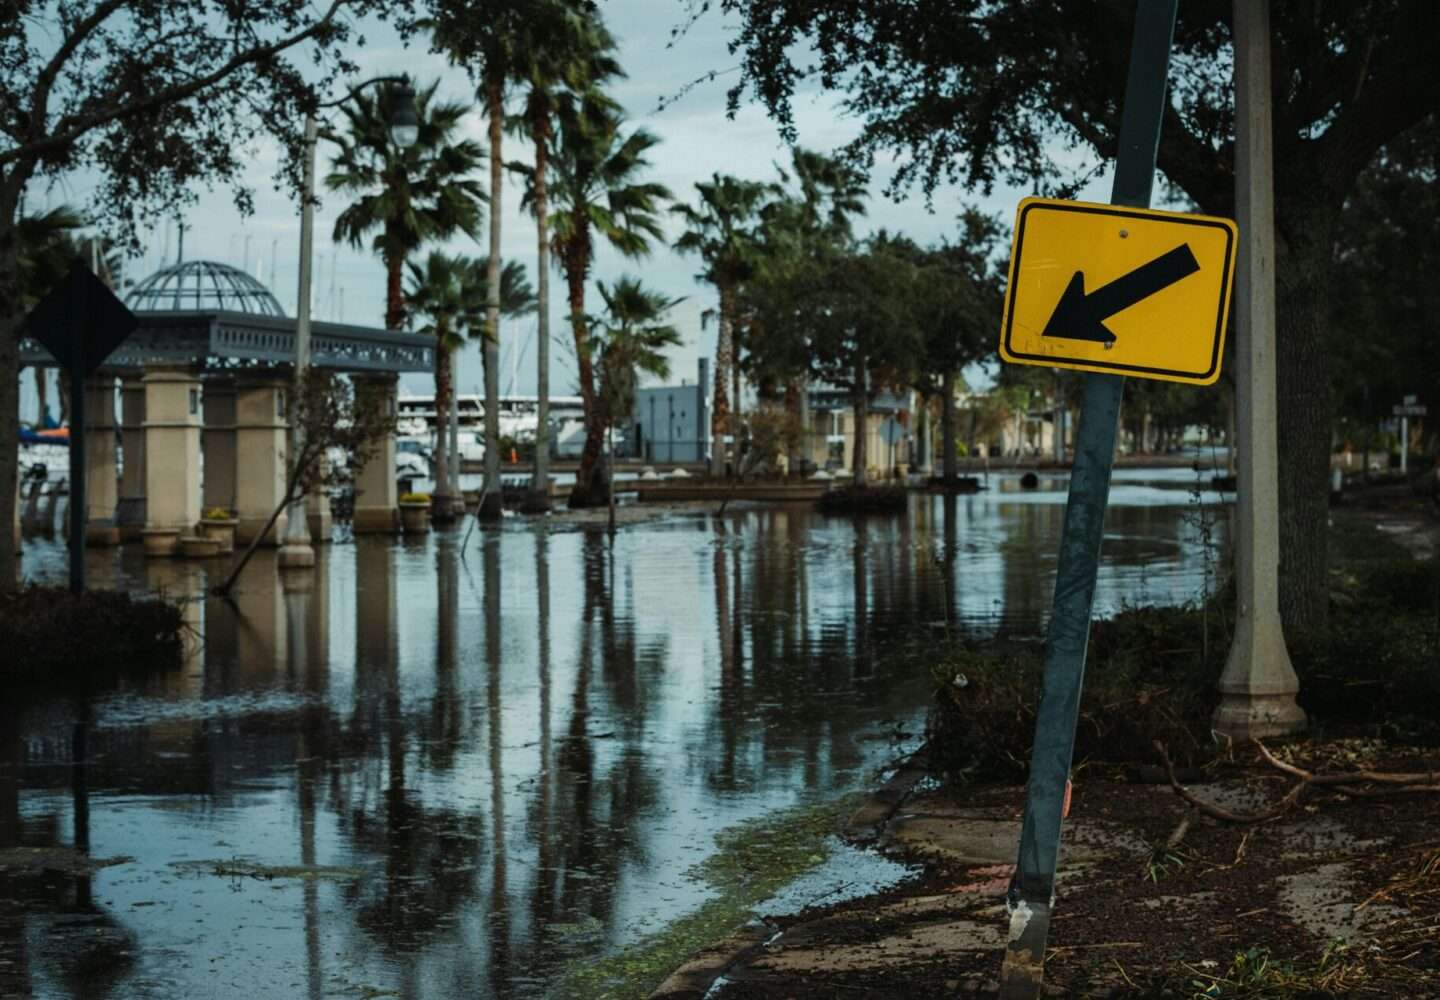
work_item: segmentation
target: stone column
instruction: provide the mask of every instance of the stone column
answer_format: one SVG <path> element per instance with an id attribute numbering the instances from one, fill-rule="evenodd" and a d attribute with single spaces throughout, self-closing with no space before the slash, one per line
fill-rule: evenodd
<path id="1" fill-rule="evenodd" d="M 193 534 L 201 512 L 200 473 L 201 383 L 194 371 L 184 366 L 159 366 L 147 369 L 142 381 L 144 385 L 145 487 L 146 518 L 144 533 L 147 555 L 174 555 L 180 534 Z"/>
<path id="2" fill-rule="evenodd" d="M 203 470 L 202 498 L 205 511 L 219 508 L 234 513 L 237 504 L 236 425 L 236 386 L 232 377 L 217 377 L 205 381 L 203 398 L 204 428 L 202 432 Z"/>
<path id="3" fill-rule="evenodd" d="M 394 434 L 389 434 L 382 442 L 371 459 L 360 469 L 355 482 L 355 504 L 353 516 L 354 534 L 395 533 L 399 531 L 398 497 L 396 487 Z M 398 376 L 391 374 L 357 374 L 351 376 L 358 402 L 364 406 L 377 399 L 393 415 L 395 411 Z"/>
<path id="4" fill-rule="evenodd" d="M 116 457 L 115 374 L 103 370 L 87 381 L 85 407 L 87 428 L 86 457 L 86 544 L 90 546 L 112 546 L 120 543 L 120 533 L 115 521 L 118 496 Z"/>
<path id="5" fill-rule="evenodd" d="M 146 520 L 146 472 L 144 424 L 145 418 L 145 388 L 140 375 L 126 375 L 121 381 L 121 433 L 123 464 L 116 514 L 116 522 L 122 542 L 138 541 Z"/>
<path id="6" fill-rule="evenodd" d="M 235 426 L 237 544 L 248 544 L 260 534 L 284 496 L 288 429 L 286 408 L 288 404 L 288 382 L 277 378 L 266 378 L 238 383 L 235 401 Z M 260 544 L 268 546 L 278 545 L 286 523 L 286 514 L 282 512 Z"/>

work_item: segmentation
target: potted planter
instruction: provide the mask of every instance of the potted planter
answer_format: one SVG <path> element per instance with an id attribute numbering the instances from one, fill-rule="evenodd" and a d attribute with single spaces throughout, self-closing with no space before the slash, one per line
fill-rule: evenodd
<path id="1" fill-rule="evenodd" d="M 141 531 L 144 554 L 149 557 L 170 557 L 178 554 L 180 530 L 175 528 L 148 528 Z"/>
<path id="2" fill-rule="evenodd" d="M 229 511 L 219 508 L 214 508 L 204 513 L 198 524 L 198 533 L 199 537 L 215 541 L 218 546 L 217 552 L 221 554 L 229 554 L 234 552 L 235 533 L 239 520 L 231 516 Z"/>
<path id="3" fill-rule="evenodd" d="M 430 531 L 430 517 L 431 499 L 428 494 L 416 493 L 407 493 L 400 497 L 398 503 L 403 531 L 407 534 L 422 534 Z"/>

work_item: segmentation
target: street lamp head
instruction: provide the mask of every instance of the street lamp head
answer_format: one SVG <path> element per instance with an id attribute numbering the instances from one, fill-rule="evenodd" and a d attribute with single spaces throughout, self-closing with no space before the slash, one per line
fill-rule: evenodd
<path id="1" fill-rule="evenodd" d="M 411 147 L 418 140 L 419 124 L 415 101 L 415 91 L 406 77 L 390 88 L 389 99 L 389 130 L 392 141 L 401 149 Z"/>

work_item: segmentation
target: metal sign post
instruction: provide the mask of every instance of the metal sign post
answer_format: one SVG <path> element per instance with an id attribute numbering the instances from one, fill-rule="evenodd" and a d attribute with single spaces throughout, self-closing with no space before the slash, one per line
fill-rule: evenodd
<path id="1" fill-rule="evenodd" d="M 1408 475 L 1408 453 L 1410 436 L 1409 429 L 1409 417 L 1422 417 L 1427 415 L 1427 409 L 1426 405 L 1418 403 L 1418 396 L 1411 394 L 1404 397 L 1403 403 L 1393 407 L 1393 416 L 1400 418 L 1401 436 L 1400 468 L 1402 476 Z"/>
<path id="2" fill-rule="evenodd" d="M 1008 943 L 1001 974 L 1001 996 L 1010 1000 L 1030 1000 L 1040 995 L 1053 899 L 1066 784 L 1071 766 L 1095 584 L 1124 383 L 1121 375 L 1087 373 L 1065 518 L 1016 874 L 1006 897 L 1010 915 Z M 1178 0 L 1138 0 L 1111 203 L 1142 208 L 1149 206 L 1166 97 L 1166 81 Z"/>
<path id="3" fill-rule="evenodd" d="M 86 489 L 85 390 L 87 380 L 138 324 L 134 314 L 78 259 L 64 280 L 33 309 L 26 321 L 29 334 L 42 344 L 70 374 L 69 492 L 69 580 L 72 593 L 81 593 L 85 587 L 84 562 L 87 509 Z M 113 440 L 99 443 L 103 447 L 114 447 Z"/>

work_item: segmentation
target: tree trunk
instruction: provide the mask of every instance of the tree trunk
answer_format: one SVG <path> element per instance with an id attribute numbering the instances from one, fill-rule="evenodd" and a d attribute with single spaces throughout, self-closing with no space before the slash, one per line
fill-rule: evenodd
<path id="1" fill-rule="evenodd" d="M 43 428 L 48 414 L 48 381 L 46 369 L 41 366 L 36 366 L 33 370 L 34 379 L 37 396 L 37 415 L 36 424 L 37 428 Z"/>
<path id="2" fill-rule="evenodd" d="M 740 347 L 733 318 L 730 327 L 730 364 L 732 380 L 732 393 L 729 399 L 730 407 L 729 425 L 731 429 L 731 460 L 733 475 L 741 476 L 743 460 L 741 438 L 743 429 L 742 408 L 742 393 L 740 363 Z M 733 308 L 734 296 L 732 292 L 729 298 Z"/>
<path id="3" fill-rule="evenodd" d="M 1276 374 L 1280 528 L 1279 607 L 1287 642 L 1291 651 L 1302 651 L 1324 642 L 1328 621 L 1328 555 L 1327 546 L 1331 403 L 1327 353 L 1332 242 L 1335 213 L 1325 209 L 1305 208 L 1287 205 L 1285 242 L 1277 268 L 1277 329 Z"/>
<path id="4" fill-rule="evenodd" d="M 537 237 L 537 419 L 531 495 L 527 505 L 532 510 L 546 510 L 550 507 L 549 494 L 550 442 L 548 422 L 549 418 L 549 269 L 548 198 L 547 181 L 549 122 L 543 115 L 532 125 L 535 138 L 535 168 L 534 197 Z"/>
<path id="5" fill-rule="evenodd" d="M 942 462 L 943 478 L 947 485 L 953 484 L 957 476 L 956 414 L 954 400 L 954 372 L 946 372 L 942 378 Z"/>
<path id="6" fill-rule="evenodd" d="M 500 471 L 499 410 L 499 374 L 498 369 L 502 195 L 503 80 L 492 77 L 487 88 L 490 150 L 489 258 L 487 272 L 486 334 L 483 343 L 485 402 L 484 427 L 485 440 L 483 500 L 477 513 L 482 518 L 498 519 L 502 511 Z"/>
<path id="7" fill-rule="evenodd" d="M 17 236 L 15 224 L 19 193 L 24 181 L 12 175 L 0 189 L 0 593 L 9 592 L 15 585 L 18 554 L 14 529 L 16 516 L 19 430 L 19 325 L 22 321 Z"/>
<path id="8" fill-rule="evenodd" d="M 585 418 L 586 438 L 569 503 L 570 507 L 583 507 L 603 502 L 605 497 L 595 486 L 595 470 L 600 452 L 601 437 L 604 427 L 595 381 L 595 371 L 584 310 L 585 281 L 588 264 L 586 256 L 571 250 L 571 257 L 565 262 L 571 325 L 577 360 L 577 372 Z"/>
<path id="9" fill-rule="evenodd" d="M 438 499 L 440 503 L 432 503 L 432 518 L 441 522 L 450 521 L 450 457 L 448 453 L 448 418 L 450 409 L 453 404 L 452 351 L 445 345 L 446 331 L 441 328 L 437 330 L 437 340 L 435 360 L 435 443 L 433 477 L 435 490 L 433 499 Z"/>
<path id="10" fill-rule="evenodd" d="M 852 456 L 852 473 L 854 486 L 858 488 L 867 487 L 867 468 L 868 464 L 867 443 L 868 387 L 864 355 L 859 355 L 856 360 L 854 370 L 853 404 L 855 429 Z"/>
<path id="11" fill-rule="evenodd" d="M 786 463 L 787 479 L 800 473 L 805 450 L 806 432 L 803 417 L 803 408 L 801 398 L 801 389 L 796 379 L 786 383 L 783 396 L 785 413 L 800 427 L 799 439 L 788 446 Z"/>
<path id="12" fill-rule="evenodd" d="M 717 477 L 724 474 L 726 467 L 726 453 L 724 438 L 730 424 L 727 382 L 732 361 L 732 351 L 730 303 L 730 290 L 723 283 L 719 287 L 719 316 L 714 381 L 715 385 L 712 413 L 712 440 L 711 475 Z"/>

